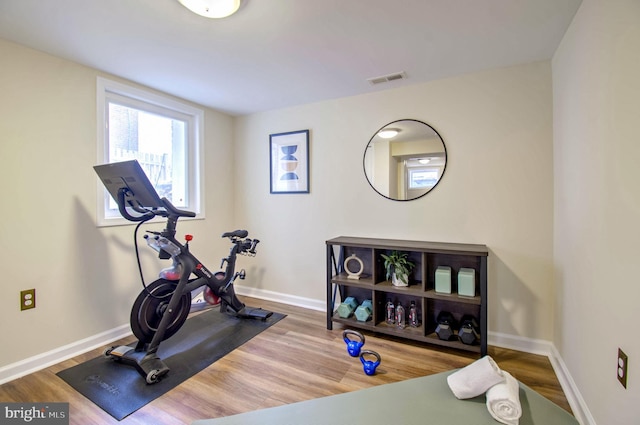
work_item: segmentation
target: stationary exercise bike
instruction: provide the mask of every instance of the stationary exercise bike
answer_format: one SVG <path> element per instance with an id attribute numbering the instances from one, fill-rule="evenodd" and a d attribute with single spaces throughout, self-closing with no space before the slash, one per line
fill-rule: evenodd
<path id="1" fill-rule="evenodd" d="M 136 160 L 95 166 L 94 169 L 117 204 L 120 214 L 127 220 L 138 223 L 134 232 L 134 241 L 140 225 L 158 216 L 166 218 L 165 228 L 161 232 L 149 231 L 144 236 L 148 245 L 158 252 L 159 258 L 172 260 L 174 265 L 161 271 L 161 278 L 145 286 L 135 301 L 131 313 L 130 322 L 133 333 L 138 340 L 136 346 L 115 346 L 105 350 L 105 355 L 115 360 L 134 366 L 149 384 L 154 384 L 169 372 L 168 366 L 158 357 L 157 352 L 161 342 L 173 336 L 184 324 L 192 308 L 192 294 L 203 288 L 204 301 L 214 305 L 220 304 L 220 312 L 242 318 L 264 320 L 271 316 L 272 312 L 258 308 L 248 307 L 237 298 L 233 284 L 237 278 L 245 279 L 245 270 L 235 271 L 237 255 L 255 256 L 258 239 L 249 239 L 247 230 L 240 230 L 224 233 L 221 237 L 230 239 L 231 247 L 229 255 L 222 260 L 221 271 L 213 273 L 190 252 L 189 246 L 192 236 L 186 235 L 184 245 L 175 238 L 177 222 L 180 217 L 194 217 L 196 213 L 178 209 L 166 198 L 160 198 Z M 138 265 L 141 271 L 139 258 Z"/>

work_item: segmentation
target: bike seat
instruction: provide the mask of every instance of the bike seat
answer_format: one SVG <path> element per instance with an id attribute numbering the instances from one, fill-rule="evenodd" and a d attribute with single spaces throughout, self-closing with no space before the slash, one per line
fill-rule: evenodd
<path id="1" fill-rule="evenodd" d="M 223 233 L 221 237 L 225 238 L 226 237 L 232 238 L 233 237 L 240 238 L 244 238 L 248 236 L 248 231 L 246 230 L 235 230 L 235 231 Z"/>

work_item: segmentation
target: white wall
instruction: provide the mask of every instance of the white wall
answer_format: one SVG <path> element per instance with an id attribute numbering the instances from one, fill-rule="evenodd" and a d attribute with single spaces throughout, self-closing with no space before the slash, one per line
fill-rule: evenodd
<path id="1" fill-rule="evenodd" d="M 637 424 L 640 416 L 640 367 L 640 340 L 637 329 L 640 294 L 640 282 L 636 271 L 640 252 L 640 140 L 638 128 L 640 113 L 640 2 L 633 0 L 600 1 L 584 0 L 553 59 L 554 146 L 555 202 L 554 244 L 556 272 L 557 317 L 554 341 L 592 415 L 588 423 L 609 424 Z M 616 363 L 618 346 L 630 357 L 628 387 L 624 389 L 616 380 Z"/>
<path id="2" fill-rule="evenodd" d="M 0 367 L 73 343 L 128 323 L 131 305 L 141 288 L 133 251 L 132 226 L 101 228 L 95 227 L 97 178 L 92 168 L 97 162 L 96 95 L 97 71 L 11 43 L 0 40 L 0 192 L 3 198 L 0 213 L 0 269 L 2 276 L 0 303 Z M 191 221 L 178 227 L 179 233 L 194 233 L 193 249 L 202 260 L 211 259 L 214 268 L 229 249 L 219 236 L 233 225 L 233 164 L 226 159 L 232 157 L 233 118 L 210 110 L 205 110 L 206 220 Z M 157 278 L 157 266 L 167 266 L 155 259 L 151 250 L 142 245 L 147 282 Z M 21 312 L 19 308 L 19 291 L 36 288 L 37 308 Z"/>
<path id="3" fill-rule="evenodd" d="M 489 331 L 550 341 L 553 336 L 553 287 L 552 240 L 553 193 L 551 86 L 550 62 L 543 62 L 480 73 L 413 86 L 262 113 L 238 118 L 236 130 L 236 221 L 262 240 L 260 253 L 255 259 L 255 278 L 248 278 L 245 285 L 325 302 L 325 240 L 341 235 L 487 244 L 489 248 Z M 371 189 L 363 174 L 363 156 L 366 145 L 375 131 L 389 122 L 405 118 L 422 120 L 434 127 L 444 139 L 449 158 L 443 180 L 425 197 L 411 202 L 394 202 L 380 196 Z M 269 190 L 269 134 L 310 129 L 311 193 L 306 195 L 270 195 Z"/>

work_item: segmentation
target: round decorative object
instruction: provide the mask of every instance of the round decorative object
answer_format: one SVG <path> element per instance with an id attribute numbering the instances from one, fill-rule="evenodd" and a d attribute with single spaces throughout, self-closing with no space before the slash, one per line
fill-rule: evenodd
<path id="1" fill-rule="evenodd" d="M 359 258 L 354 254 L 353 254 L 347 258 L 344 262 L 344 267 L 345 271 L 348 275 L 347 277 L 350 279 L 360 279 L 360 277 L 364 269 L 364 265 L 361 259 Z M 359 271 L 353 272 L 349 267 L 349 263 L 352 261 L 356 261 L 359 265 L 360 266 L 358 270 Z"/>

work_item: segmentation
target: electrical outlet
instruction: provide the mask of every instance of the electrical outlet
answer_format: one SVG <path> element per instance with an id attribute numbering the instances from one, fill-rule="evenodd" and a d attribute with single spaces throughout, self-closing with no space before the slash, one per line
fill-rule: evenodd
<path id="1" fill-rule="evenodd" d="M 36 307 L 35 289 L 27 289 L 29 290 L 24 290 L 20 292 L 20 309 L 23 310 L 32 309 Z"/>
<path id="2" fill-rule="evenodd" d="M 626 354 L 619 348 L 618 350 L 617 375 L 619 382 L 627 389 L 627 378 L 628 362 L 628 358 Z"/>

